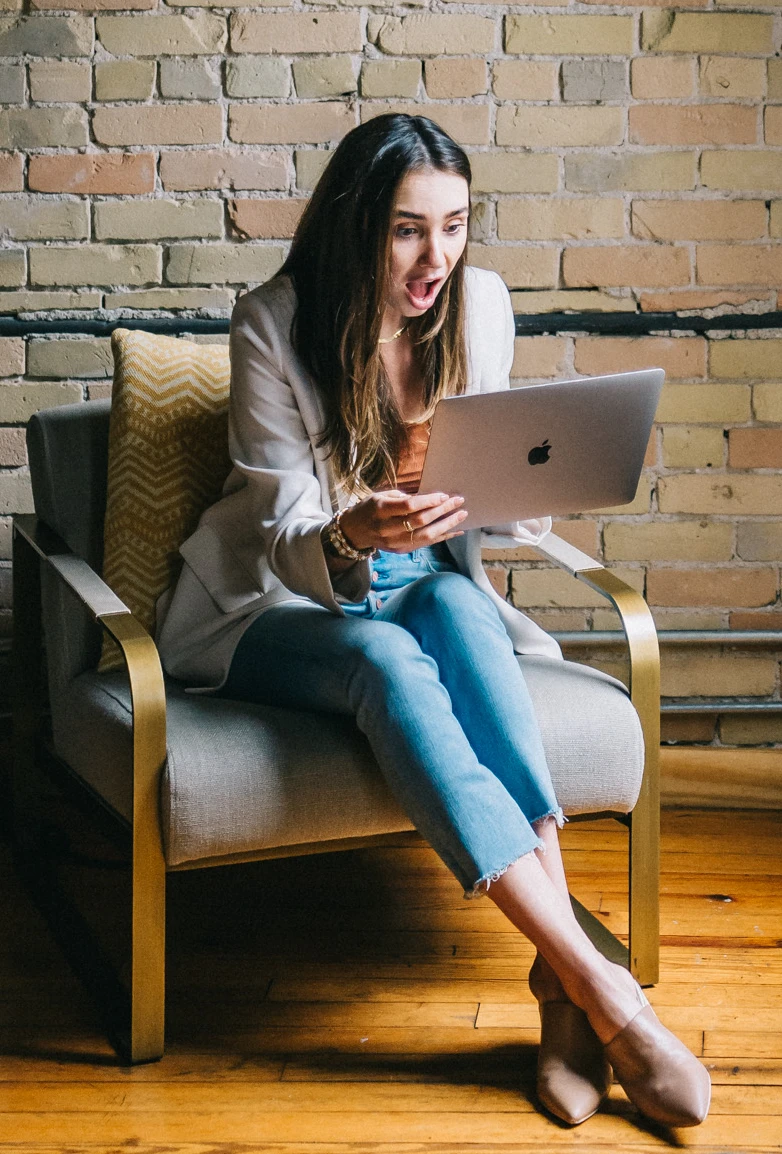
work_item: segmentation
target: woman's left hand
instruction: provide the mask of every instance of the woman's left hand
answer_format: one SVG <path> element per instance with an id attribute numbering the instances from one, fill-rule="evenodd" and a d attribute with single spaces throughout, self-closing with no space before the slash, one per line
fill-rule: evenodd
<path id="1" fill-rule="evenodd" d="M 462 507 L 465 498 L 441 493 L 407 494 L 399 490 L 386 490 L 371 495 L 347 509 L 341 517 L 341 527 L 350 545 L 357 549 L 373 548 L 388 552 L 404 553 L 440 542 L 461 534 L 458 526 L 468 515 Z"/>

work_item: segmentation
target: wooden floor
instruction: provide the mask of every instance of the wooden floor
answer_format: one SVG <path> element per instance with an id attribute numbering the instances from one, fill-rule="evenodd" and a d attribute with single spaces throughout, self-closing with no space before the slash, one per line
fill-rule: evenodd
<path id="1" fill-rule="evenodd" d="M 716 1154 L 782 1149 L 782 813 L 671 811 L 664 815 L 661 983 L 649 995 L 660 1015 L 708 1065 L 715 1086 L 708 1122 L 693 1130 L 667 1131 L 644 1122 L 616 1086 L 604 1109 L 580 1128 L 568 1129 L 537 1112 L 532 1093 L 538 1014 L 524 981 L 532 950 L 487 900 L 469 903 L 430 849 L 410 846 L 175 875 L 170 880 L 168 1049 L 162 1063 L 130 1069 L 120 1066 L 101 1033 L 94 1011 L 10 870 L 7 849 L 0 856 L 0 1153 L 129 1152 L 136 1154 L 242 1154 L 265 1151 L 311 1154 L 454 1152 L 652 1151 L 674 1146 Z M 568 826 L 562 833 L 573 892 L 619 933 L 626 927 L 625 832 L 612 822 Z M 110 945 L 121 939 L 124 873 L 109 856 L 81 852 L 63 847 L 81 889 L 108 920 Z"/>

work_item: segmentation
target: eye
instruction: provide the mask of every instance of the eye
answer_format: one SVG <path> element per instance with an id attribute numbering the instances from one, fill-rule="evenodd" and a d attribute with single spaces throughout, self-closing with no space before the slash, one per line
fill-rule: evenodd
<path id="1" fill-rule="evenodd" d="M 399 226 L 396 231 L 396 236 L 406 238 L 415 234 L 417 230 L 414 226 L 409 225 L 405 226 Z"/>
<path id="2" fill-rule="evenodd" d="M 457 221 L 459 222 L 454 222 L 448 226 L 446 231 L 452 235 L 458 233 L 464 226 L 464 221 Z"/>

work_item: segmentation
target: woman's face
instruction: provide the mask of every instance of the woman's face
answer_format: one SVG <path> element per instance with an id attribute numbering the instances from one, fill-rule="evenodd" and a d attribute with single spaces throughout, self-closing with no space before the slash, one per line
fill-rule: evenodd
<path id="1" fill-rule="evenodd" d="M 388 295 L 386 299 L 386 316 L 419 317 L 430 308 L 465 248 L 469 211 L 469 191 L 467 181 L 459 175 L 435 170 L 410 172 L 400 183 L 392 211 L 392 246 Z"/>

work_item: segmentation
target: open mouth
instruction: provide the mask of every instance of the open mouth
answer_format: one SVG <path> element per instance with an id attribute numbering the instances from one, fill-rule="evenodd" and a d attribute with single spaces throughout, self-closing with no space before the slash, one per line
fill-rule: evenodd
<path id="1" fill-rule="evenodd" d="M 433 304 L 442 281 L 442 277 L 433 279 L 419 279 L 408 281 L 405 286 L 406 291 L 411 302 L 415 307 L 424 309 L 428 308 Z"/>

